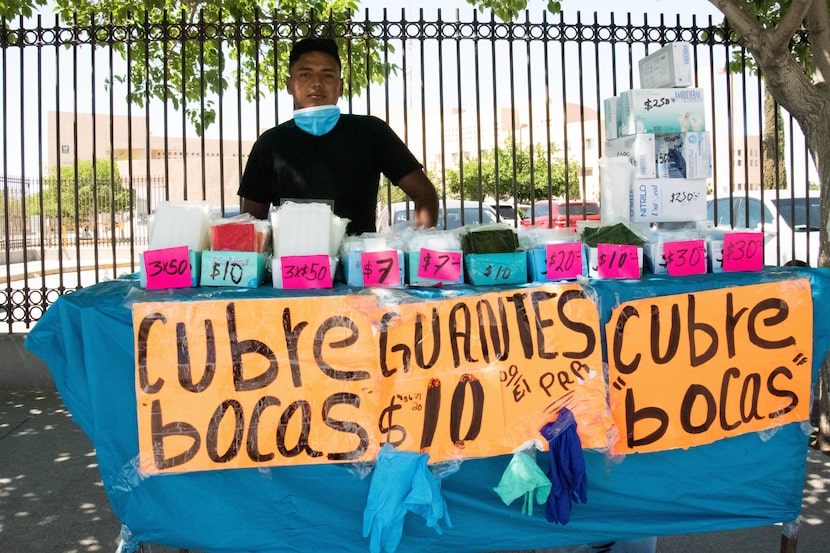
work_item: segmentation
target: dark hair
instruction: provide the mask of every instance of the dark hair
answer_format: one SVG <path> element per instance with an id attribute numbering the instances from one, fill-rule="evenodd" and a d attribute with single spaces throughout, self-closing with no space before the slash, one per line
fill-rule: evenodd
<path id="1" fill-rule="evenodd" d="M 329 38 L 314 37 L 302 39 L 294 44 L 289 55 L 289 71 L 302 55 L 313 52 L 319 52 L 327 54 L 334 58 L 339 66 L 341 65 L 338 49 L 335 41 Z"/>

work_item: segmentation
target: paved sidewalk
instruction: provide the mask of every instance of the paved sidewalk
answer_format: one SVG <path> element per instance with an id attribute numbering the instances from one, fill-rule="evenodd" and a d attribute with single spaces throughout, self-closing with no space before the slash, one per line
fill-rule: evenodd
<path id="1" fill-rule="evenodd" d="M 119 523 L 111 511 L 98 474 L 95 453 L 89 440 L 74 422 L 55 391 L 16 391 L 0 390 L 0 553 L 72 553 L 115 552 L 118 546 Z M 830 553 L 830 458 L 812 449 L 808 453 L 808 470 L 804 491 L 803 520 L 800 526 L 797 552 L 802 553 Z M 781 526 L 768 526 L 757 528 L 724 532 L 664 537 L 658 540 L 657 553 L 774 553 L 780 550 Z M 144 550 L 148 553 L 177 553 L 177 549 L 154 545 Z"/>

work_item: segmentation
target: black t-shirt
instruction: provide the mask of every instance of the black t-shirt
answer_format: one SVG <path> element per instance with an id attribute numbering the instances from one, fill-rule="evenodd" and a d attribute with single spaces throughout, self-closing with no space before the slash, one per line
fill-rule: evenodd
<path id="1" fill-rule="evenodd" d="M 331 132 L 321 136 L 315 136 L 300 130 L 292 119 L 263 133 L 253 146 L 238 191 L 239 196 L 261 203 L 279 205 L 281 200 L 294 198 L 334 200 L 334 214 L 351 220 L 346 231 L 351 235 L 375 230 L 375 214 L 380 174 L 384 174 L 393 183 L 422 166 L 391 128 L 377 117 L 342 114 Z"/>

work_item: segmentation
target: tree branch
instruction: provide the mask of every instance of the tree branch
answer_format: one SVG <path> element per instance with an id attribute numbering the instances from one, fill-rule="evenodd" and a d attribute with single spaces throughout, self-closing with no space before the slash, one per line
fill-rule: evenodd
<path id="1" fill-rule="evenodd" d="M 740 0 L 709 0 L 711 4 L 718 8 L 726 17 L 730 25 L 737 33 L 750 51 L 754 51 L 758 49 L 763 42 L 764 31 L 754 11 L 748 7 L 746 3 Z"/>
<path id="2" fill-rule="evenodd" d="M 774 29 L 767 38 L 773 50 L 789 52 L 789 42 L 797 30 L 801 27 L 808 12 L 813 4 L 825 6 L 821 9 L 827 10 L 825 3 L 818 0 L 792 0 L 790 6 L 782 15 Z"/>
<path id="3" fill-rule="evenodd" d="M 813 84 L 825 83 L 830 75 L 830 20 L 827 9 L 824 2 L 820 2 L 816 0 L 812 2 L 810 9 L 807 14 L 807 26 L 809 33 L 810 49 L 813 62 Z"/>

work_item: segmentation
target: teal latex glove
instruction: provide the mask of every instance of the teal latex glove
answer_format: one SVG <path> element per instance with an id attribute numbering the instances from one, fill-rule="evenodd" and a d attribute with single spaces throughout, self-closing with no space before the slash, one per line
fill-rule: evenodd
<path id="1" fill-rule="evenodd" d="M 568 524 L 573 502 L 587 503 L 587 478 L 585 462 L 580 440 L 576 430 L 576 421 L 571 411 L 562 407 L 556 421 L 548 423 L 542 427 L 541 433 L 548 442 L 550 466 L 548 476 L 552 485 L 550 494 L 546 503 L 546 517 L 548 521 L 563 524 Z"/>
<path id="2" fill-rule="evenodd" d="M 534 499 L 537 504 L 544 504 L 550 494 L 552 485 L 550 480 L 537 464 L 534 458 L 525 451 L 517 451 L 513 455 L 499 483 L 494 490 L 507 506 L 520 497 L 524 498 L 522 513 L 528 516 L 532 516 Z"/>
<path id="3" fill-rule="evenodd" d="M 422 454 L 417 465 L 413 479 L 411 489 L 404 502 L 407 509 L 421 516 L 425 519 L 427 527 L 434 528 L 439 535 L 444 533 L 439 523 L 442 519 L 448 527 L 452 527 L 445 500 L 441 494 L 440 485 L 441 480 L 434 475 L 427 464 L 428 458 L 427 454 Z"/>
<path id="4" fill-rule="evenodd" d="M 427 455 L 413 452 L 398 451 L 389 443 L 382 445 L 373 472 L 363 519 L 363 537 L 370 537 L 370 553 L 394 553 L 402 538 L 404 519 L 407 512 L 406 500 L 412 491 L 414 478 L 422 471 L 421 466 L 426 466 Z M 421 489 L 424 484 L 418 483 L 418 494 L 424 493 Z"/>

